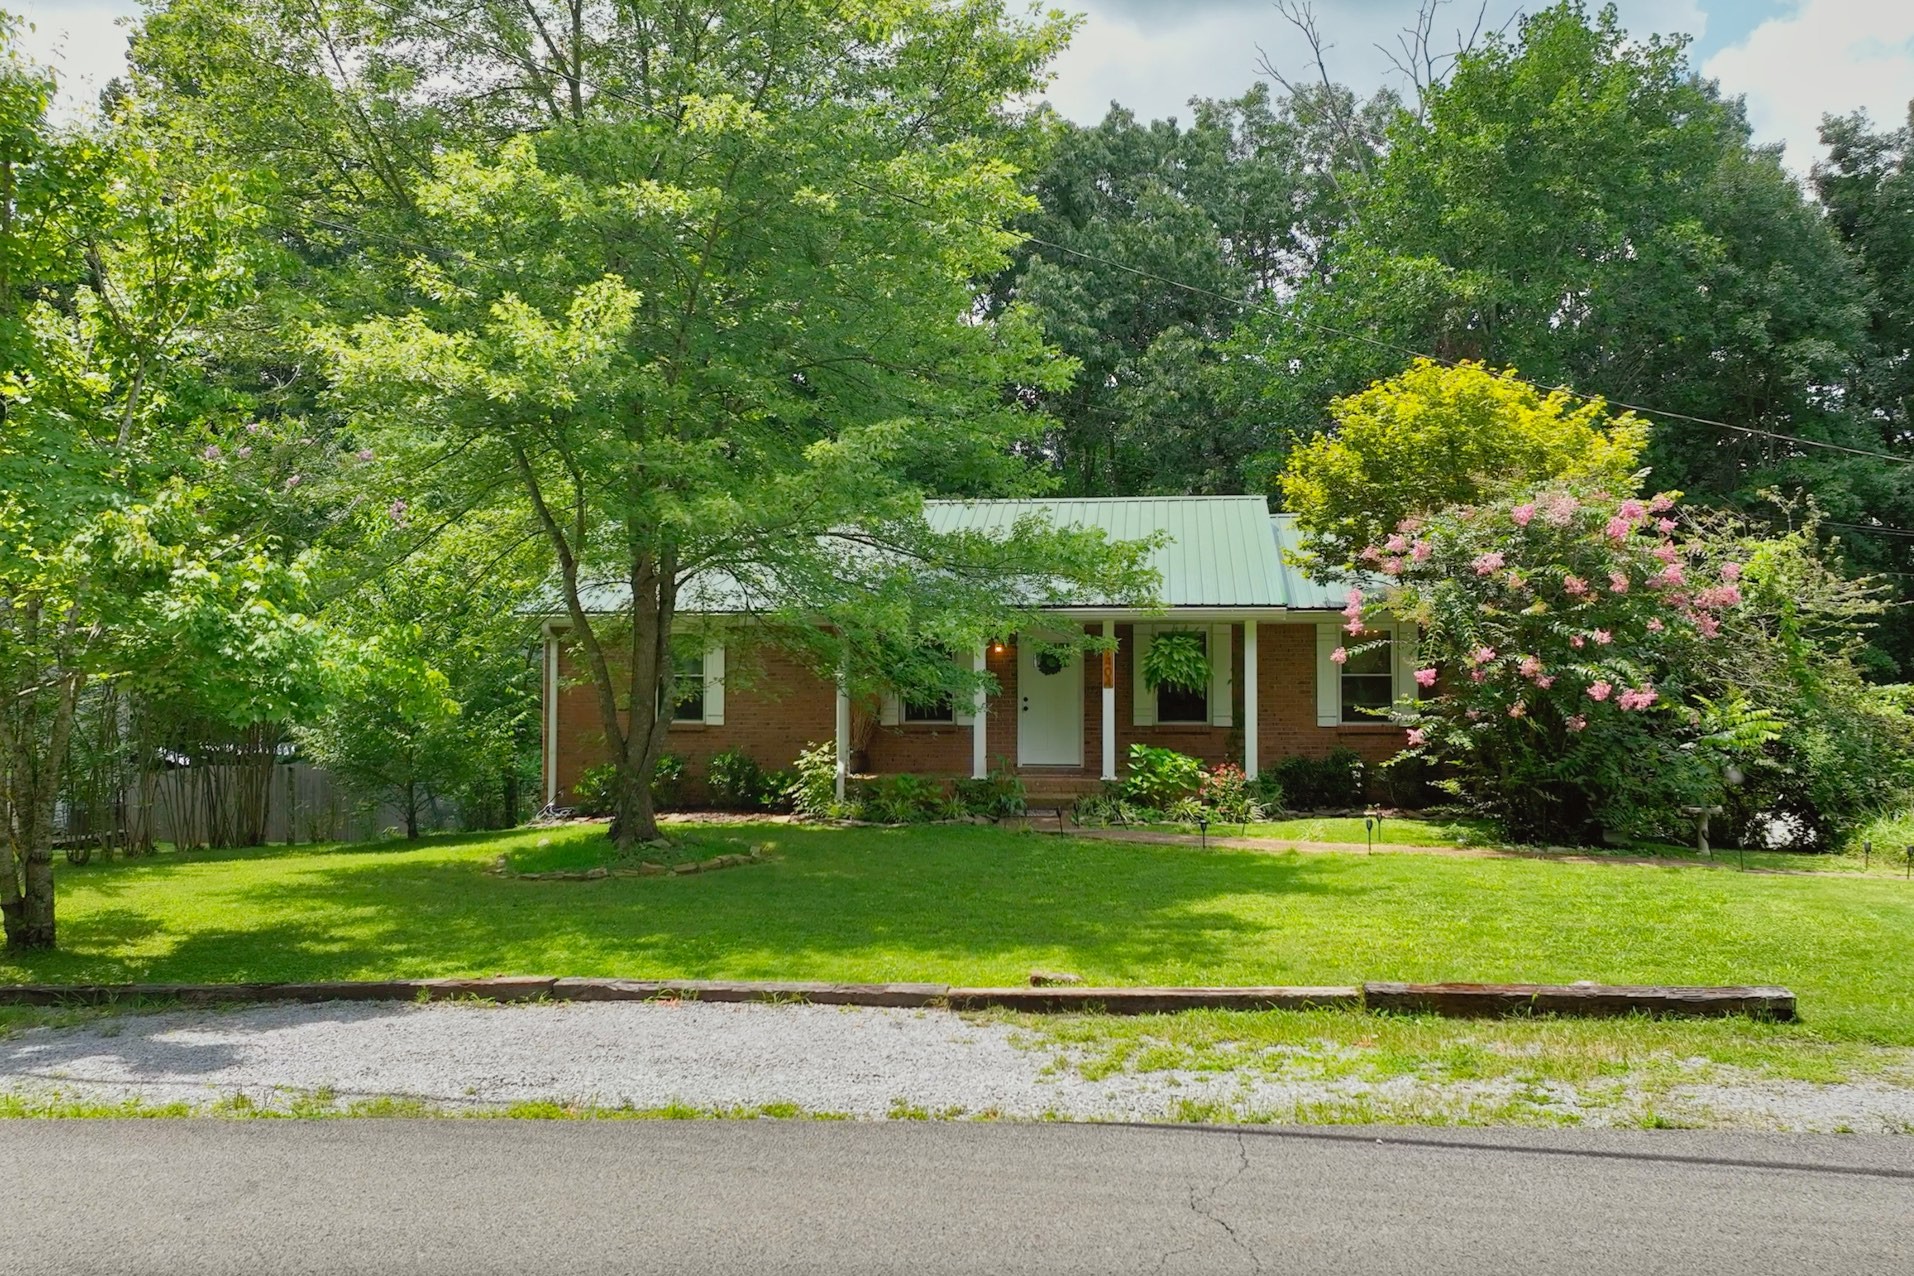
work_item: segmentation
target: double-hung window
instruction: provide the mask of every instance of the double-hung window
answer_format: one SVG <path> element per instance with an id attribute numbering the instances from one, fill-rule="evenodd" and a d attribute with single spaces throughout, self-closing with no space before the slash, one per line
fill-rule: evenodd
<path id="1" fill-rule="evenodd" d="M 703 723 L 706 719 L 706 661 L 704 645 L 696 636 L 682 635 L 673 638 L 670 649 L 672 678 L 668 695 L 671 721 L 675 723 Z"/>
<path id="2" fill-rule="evenodd" d="M 1347 644 L 1348 658 L 1340 670 L 1341 721 L 1346 724 L 1379 724 L 1394 701 L 1394 641 L 1387 632 L 1366 632 Z"/>

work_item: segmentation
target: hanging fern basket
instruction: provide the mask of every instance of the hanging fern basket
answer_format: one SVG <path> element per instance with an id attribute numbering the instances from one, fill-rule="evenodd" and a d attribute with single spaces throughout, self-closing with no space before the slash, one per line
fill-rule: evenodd
<path id="1" fill-rule="evenodd" d="M 1202 692 L 1210 685 L 1211 665 L 1207 656 L 1204 636 L 1200 633 L 1184 631 L 1158 634 L 1151 641 L 1143 658 L 1143 675 L 1146 686 L 1153 691 L 1161 687 L 1192 692 Z"/>

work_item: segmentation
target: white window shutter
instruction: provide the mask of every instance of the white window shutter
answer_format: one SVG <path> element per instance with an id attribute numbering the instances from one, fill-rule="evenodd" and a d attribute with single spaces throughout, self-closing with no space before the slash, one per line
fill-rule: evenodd
<path id="1" fill-rule="evenodd" d="M 1157 702 L 1155 693 L 1146 683 L 1144 672 L 1145 661 L 1153 634 L 1153 629 L 1140 624 L 1133 626 L 1131 658 L 1133 678 L 1133 726 L 1153 726 L 1157 724 Z"/>
<path id="2" fill-rule="evenodd" d="M 1413 676 L 1417 661 L 1417 631 L 1415 625 L 1406 623 L 1393 626 L 1393 698 L 1397 701 L 1417 699 L 1417 690 Z"/>
<path id="3" fill-rule="evenodd" d="M 705 648 L 703 666 L 703 720 L 706 725 L 723 725 L 725 720 L 724 686 L 725 682 L 725 649 L 722 643 L 712 642 Z"/>
<path id="4" fill-rule="evenodd" d="M 1233 723 L 1233 706 L 1234 624 L 1217 624 L 1210 627 L 1207 649 L 1211 668 L 1211 677 L 1208 697 L 1211 726 L 1230 727 Z"/>
<path id="5" fill-rule="evenodd" d="M 962 695 L 953 696 L 953 720 L 956 725 L 972 725 L 975 719 L 972 693 L 967 692 Z M 968 653 L 960 655 L 953 655 L 952 663 L 966 672 L 971 672 L 974 655 Z"/>
<path id="6" fill-rule="evenodd" d="M 880 707 L 880 725 L 895 726 L 902 722 L 902 699 L 895 691 L 887 691 L 882 695 Z"/>
<path id="7" fill-rule="evenodd" d="M 1317 677 L 1318 727 L 1335 727 L 1341 724 L 1341 706 L 1340 667 L 1331 658 L 1332 654 L 1341 643 L 1342 633 L 1340 626 L 1333 623 L 1318 623 L 1317 628 Z"/>

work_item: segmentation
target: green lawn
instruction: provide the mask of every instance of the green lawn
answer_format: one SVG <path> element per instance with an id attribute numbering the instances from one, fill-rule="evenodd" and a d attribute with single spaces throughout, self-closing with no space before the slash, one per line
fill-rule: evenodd
<path id="1" fill-rule="evenodd" d="M 0 956 L 2 981 L 201 981 L 546 974 L 1022 983 L 1032 968 L 1071 970 L 1096 983 L 1320 984 L 1382 979 L 1790 984 L 1799 993 L 1808 1031 L 1821 1040 L 1914 1046 L 1914 888 L 1897 879 L 1744 874 L 1715 870 L 1409 855 L 1269 854 L 1102 842 L 967 826 L 900 830 L 769 827 L 697 833 L 722 854 L 742 840 L 772 843 L 778 861 L 686 877 L 531 883 L 486 872 L 501 852 L 547 861 L 594 858 L 603 838 L 591 827 L 356 847 L 162 855 L 148 860 L 59 869 L 61 950 L 31 957 Z"/>

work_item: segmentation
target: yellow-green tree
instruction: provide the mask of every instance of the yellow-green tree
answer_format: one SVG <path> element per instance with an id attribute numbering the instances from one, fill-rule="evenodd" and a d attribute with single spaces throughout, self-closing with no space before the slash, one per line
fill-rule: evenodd
<path id="1" fill-rule="evenodd" d="M 1467 362 L 1451 367 L 1424 359 L 1397 375 L 1332 403 L 1332 429 L 1292 452 L 1280 479 L 1282 496 L 1326 564 L 1348 566 L 1362 547 L 1381 543 L 1407 517 L 1482 500 L 1506 490 L 1553 480 L 1626 495 L 1638 487 L 1637 462 L 1647 441 L 1647 424 L 1631 414 L 1611 418 L 1601 400 L 1582 401 L 1564 392 L 1544 393 L 1510 373 Z"/>

